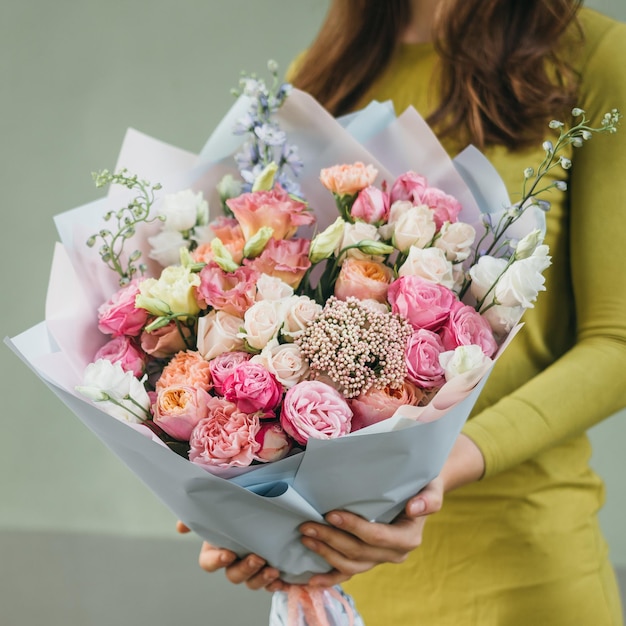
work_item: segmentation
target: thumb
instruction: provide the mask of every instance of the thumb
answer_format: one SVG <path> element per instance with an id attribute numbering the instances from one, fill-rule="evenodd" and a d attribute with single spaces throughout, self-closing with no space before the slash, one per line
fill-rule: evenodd
<path id="1" fill-rule="evenodd" d="M 414 497 L 407 503 L 405 511 L 408 517 L 416 518 L 434 513 L 441 509 L 443 502 L 443 482 L 438 476 L 427 485 Z"/>
<path id="2" fill-rule="evenodd" d="M 187 527 L 182 521 L 178 520 L 176 524 L 176 529 L 178 533 L 185 534 L 191 532 L 190 528 Z"/>

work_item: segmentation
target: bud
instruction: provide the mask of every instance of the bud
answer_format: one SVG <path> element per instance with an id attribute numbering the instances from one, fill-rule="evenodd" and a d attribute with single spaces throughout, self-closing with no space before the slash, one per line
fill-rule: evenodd
<path id="1" fill-rule="evenodd" d="M 560 164 L 563 169 L 567 170 L 571 168 L 572 164 L 571 160 L 568 158 L 563 156 L 561 157 L 560 158 Z"/>
<path id="2" fill-rule="evenodd" d="M 529 233 L 520 240 L 515 247 L 515 260 L 521 260 L 530 257 L 542 240 L 542 234 L 540 230 L 536 229 Z"/>
<path id="3" fill-rule="evenodd" d="M 272 237 L 274 231 L 273 227 L 265 226 L 259 229 L 245 244 L 243 252 L 243 256 L 246 258 L 253 258 L 259 256 L 263 251 L 267 243 Z"/>
<path id="4" fill-rule="evenodd" d="M 553 151 L 553 145 L 551 141 L 544 141 L 542 145 L 543 149 L 548 153 L 552 153 Z"/>
<path id="5" fill-rule="evenodd" d="M 213 255 L 213 259 L 221 269 L 227 272 L 233 272 L 237 270 L 239 266 L 235 263 L 231 254 L 219 238 L 216 238 L 211 241 L 211 247 Z"/>
<path id="6" fill-rule="evenodd" d="M 240 181 L 236 179 L 231 175 L 227 174 L 221 179 L 216 188 L 222 202 L 228 199 L 236 197 L 240 195 L 242 190 L 242 185 Z"/>
<path id="7" fill-rule="evenodd" d="M 583 109 L 576 107 L 574 108 L 573 108 L 571 112 L 573 117 L 578 117 L 582 115 L 584 115 L 585 111 Z"/>
<path id="8" fill-rule="evenodd" d="M 563 122 L 561 122 L 557 120 L 551 120 L 549 123 L 549 128 L 554 129 L 562 128 L 564 126 Z"/>
<path id="9" fill-rule="evenodd" d="M 379 241 L 371 240 L 361 240 L 355 247 L 365 254 L 374 256 L 381 255 L 388 255 L 394 252 L 395 248 L 392 246 Z"/>
<path id="10" fill-rule="evenodd" d="M 288 436 L 281 426 L 277 423 L 262 424 L 255 438 L 260 445 L 260 449 L 256 455 L 258 460 L 264 462 L 271 462 L 279 460 L 285 457 L 291 448 L 291 442 Z"/>
<path id="11" fill-rule="evenodd" d="M 252 187 L 252 192 L 261 191 L 268 191 L 273 188 L 275 176 L 278 170 L 278 167 L 276 163 L 272 161 L 266 166 L 256 178 Z"/>
<path id="12" fill-rule="evenodd" d="M 527 179 L 531 178 L 534 174 L 534 169 L 531 167 L 529 167 L 524 170 L 524 177 Z"/>
<path id="13" fill-rule="evenodd" d="M 311 242 L 309 254 L 309 258 L 312 263 L 316 264 L 325 259 L 329 258 L 340 242 L 343 236 L 345 221 L 339 216 L 332 225 L 329 226 L 322 232 L 317 235 Z"/>
<path id="14" fill-rule="evenodd" d="M 560 191 L 566 191 L 568 187 L 566 182 L 561 180 L 554 182 L 554 186 Z"/>

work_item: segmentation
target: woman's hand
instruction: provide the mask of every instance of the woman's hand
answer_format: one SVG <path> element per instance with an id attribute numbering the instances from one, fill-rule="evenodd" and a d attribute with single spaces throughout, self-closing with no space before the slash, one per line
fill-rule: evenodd
<path id="1" fill-rule="evenodd" d="M 203 542 L 199 557 L 199 566 L 207 572 L 215 572 L 223 568 L 228 580 L 236 585 L 244 583 L 247 587 L 254 590 L 266 588 L 271 591 L 286 589 L 288 585 L 278 580 L 279 572 L 276 568 L 268 567 L 264 559 L 257 555 L 250 554 L 240 560 L 234 552 L 213 546 L 207 542 Z M 182 534 L 186 534 L 191 530 L 178 520 L 176 527 L 177 531 Z"/>
<path id="2" fill-rule="evenodd" d="M 344 511 L 333 511 L 324 516 L 329 526 L 308 521 L 299 528 L 303 535 L 302 542 L 307 548 L 323 557 L 334 568 L 330 573 L 314 575 L 308 585 L 327 587 L 346 581 L 356 574 L 364 572 L 381 563 L 401 563 L 407 558 L 410 552 L 421 544 L 424 525 L 428 515 L 439 511 L 443 502 L 443 482 L 441 478 L 436 478 L 417 495 L 408 502 L 403 512 L 391 524 L 371 523 L 361 517 Z"/>

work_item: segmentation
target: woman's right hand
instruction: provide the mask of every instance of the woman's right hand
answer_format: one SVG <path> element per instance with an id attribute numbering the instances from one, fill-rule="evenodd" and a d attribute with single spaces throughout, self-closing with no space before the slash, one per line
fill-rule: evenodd
<path id="1" fill-rule="evenodd" d="M 215 572 L 223 568 L 228 580 L 235 584 L 244 584 L 252 590 L 265 589 L 272 592 L 286 590 L 289 586 L 279 579 L 279 570 L 268 566 L 263 558 L 254 554 L 250 554 L 241 559 L 232 551 L 215 547 L 207 542 L 203 542 L 199 557 L 199 564 L 202 569 L 208 572 Z M 182 534 L 186 534 L 191 530 L 178 520 L 176 527 L 177 531 Z"/>

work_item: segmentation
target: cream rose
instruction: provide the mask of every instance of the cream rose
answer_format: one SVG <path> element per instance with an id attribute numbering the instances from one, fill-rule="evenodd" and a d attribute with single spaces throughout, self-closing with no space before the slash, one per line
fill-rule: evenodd
<path id="1" fill-rule="evenodd" d="M 250 361 L 262 364 L 269 372 L 273 374 L 280 383 L 287 389 L 291 388 L 306 377 L 309 370 L 308 363 L 302 354 L 299 347 L 295 344 L 290 343 L 284 344 L 279 344 L 275 339 L 262 350 L 260 354 L 252 357 Z"/>
<path id="2" fill-rule="evenodd" d="M 404 200 L 394 203 L 390 212 L 390 222 L 393 228 L 392 239 L 393 245 L 404 253 L 412 246 L 424 248 L 431 242 L 436 232 L 436 227 L 432 210 L 424 205 L 414 206 Z"/>
<path id="3" fill-rule="evenodd" d="M 282 300 L 277 301 L 263 300 L 255 303 L 244 313 L 244 322 L 243 326 L 244 330 L 239 336 L 245 339 L 249 346 L 258 350 L 262 350 L 272 339 L 276 338 L 284 322 L 284 314 L 285 302 Z"/>
<path id="4" fill-rule="evenodd" d="M 241 329 L 243 325 L 243 319 L 225 312 L 213 310 L 207 315 L 200 318 L 198 322 L 197 351 L 208 361 L 223 353 L 242 350 L 244 346 L 243 340 L 239 335 Z"/>
<path id="5" fill-rule="evenodd" d="M 291 297 L 294 292 L 292 287 L 279 278 L 265 274 L 261 274 L 256 284 L 257 288 L 256 301 L 267 300 L 276 301 Z"/>
<path id="6" fill-rule="evenodd" d="M 462 222 L 445 222 L 440 231 L 440 235 L 436 240 L 434 246 L 444 251 L 447 259 L 452 262 L 460 262 L 465 260 L 470 255 L 476 234 L 475 229 L 469 224 Z"/>
<path id="7" fill-rule="evenodd" d="M 378 230 L 374 225 L 358 221 L 353 224 L 345 223 L 342 237 L 340 242 L 335 251 L 338 256 L 341 250 L 349 246 L 357 244 L 364 240 L 379 241 L 380 237 Z M 340 258 L 340 263 L 348 257 L 364 259 L 370 259 L 373 255 L 368 255 L 355 248 L 351 248 Z"/>
<path id="8" fill-rule="evenodd" d="M 282 334 L 285 339 L 289 340 L 293 340 L 302 334 L 307 326 L 320 315 L 323 307 L 312 299 L 307 296 L 293 296 L 285 301 L 284 320 L 284 325 L 282 329 Z"/>
<path id="9" fill-rule="evenodd" d="M 398 271 L 399 277 L 408 276 L 417 276 L 434 283 L 442 285 L 450 289 L 454 288 L 455 280 L 452 269 L 452 263 L 448 261 L 444 252 L 438 248 L 428 248 L 422 249 L 414 246 L 410 248 L 408 258 Z"/>

